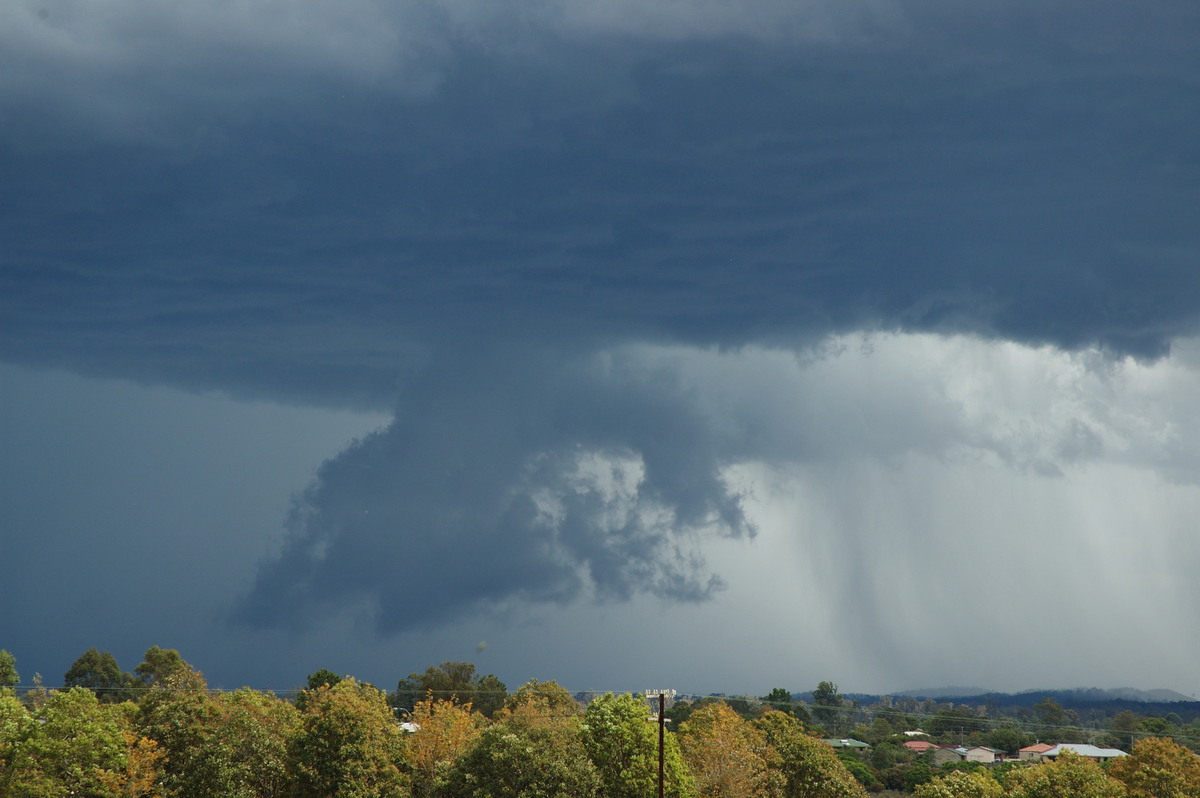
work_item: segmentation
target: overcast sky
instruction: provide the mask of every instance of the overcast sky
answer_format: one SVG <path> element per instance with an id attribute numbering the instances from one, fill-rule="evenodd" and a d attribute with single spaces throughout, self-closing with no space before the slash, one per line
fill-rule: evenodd
<path id="1" fill-rule="evenodd" d="M 1200 8 L 1192 1 L 597 0 L 243 3 L 232 0 L 9 0 L 0 7 L 0 420 L 0 645 L 52 685 L 88 646 L 112 651 L 129 671 L 149 645 L 177 648 L 216 685 L 287 689 L 322 667 L 390 686 L 440 660 L 467 659 L 510 684 L 553 677 L 573 690 L 804 691 L 829 678 L 851 692 L 957 684 L 1008 690 L 1078 686 L 1164 688 L 1200 695 L 1200 168 Z"/>

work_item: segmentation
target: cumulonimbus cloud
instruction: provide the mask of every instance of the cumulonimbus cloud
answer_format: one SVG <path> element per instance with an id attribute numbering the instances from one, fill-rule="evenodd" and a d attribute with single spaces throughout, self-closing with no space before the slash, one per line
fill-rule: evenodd
<path id="1" fill-rule="evenodd" d="M 1200 320 L 1196 194 L 1195 14 L 1188 2 L 1160 2 L 1154 15 L 1120 2 L 988 2 L 948 10 L 943 3 L 815 2 L 783 6 L 762 1 L 737 3 L 541 3 L 507 14 L 496 3 L 352 4 L 357 16 L 311 5 L 76 3 L 6 6 L 0 44 L 16 66 L 1 83 L 0 165 L 6 177 L 0 276 L 0 344 L 11 362 L 301 403 L 395 408 L 394 423 L 331 460 L 296 506 L 288 537 L 240 606 L 240 618 L 261 625 L 297 624 L 306 609 L 365 601 L 382 629 L 403 630 L 484 604 L 654 595 L 700 600 L 720 587 L 704 541 L 752 531 L 726 469 L 743 462 L 966 451 L 1050 476 L 1090 457 L 1130 457 L 1120 440 L 1149 440 L 1096 409 L 1112 397 L 1066 393 L 1079 402 L 1027 408 L 1002 379 L 975 393 L 925 370 L 920 339 L 906 339 L 907 372 L 865 372 L 830 394 L 785 363 L 851 331 L 921 333 L 1013 342 L 1018 361 L 1042 345 L 1107 361 L 1161 357 Z M 999 348 L 987 355 L 992 374 L 1010 374 Z"/>
<path id="2" fill-rule="evenodd" d="M 297 499 L 283 553 L 262 567 L 256 585 L 237 613 L 242 620 L 261 625 L 293 624 L 315 608 L 367 601 L 381 630 L 396 631 L 430 625 L 475 609 L 522 601 L 567 602 L 586 594 L 600 600 L 626 599 L 642 591 L 681 601 L 704 600 L 721 587 L 721 580 L 706 564 L 703 551 L 707 539 L 752 535 L 737 493 L 723 480 L 720 443 L 671 367 L 645 369 L 645 363 L 618 353 L 551 366 L 542 353 L 510 352 L 502 359 L 494 352 L 419 385 L 405 396 L 390 426 L 356 443 L 323 466 L 315 483 Z"/>
<path id="3" fill-rule="evenodd" d="M 390 634 L 449 621 L 471 612 L 586 600 L 624 600 L 645 592 L 673 601 L 706 601 L 721 587 L 720 566 L 705 559 L 714 539 L 754 536 L 739 483 L 730 473 L 745 467 L 822 472 L 920 460 L 1058 478 L 1094 463 L 1121 464 L 1170 478 L 1200 481 L 1200 469 L 1175 457 L 1197 433 L 1196 412 L 1169 411 L 1163 404 L 1196 380 L 1195 373 L 1168 361 L 1148 366 L 1093 350 L 1074 353 L 965 336 L 873 334 L 838 336 L 805 350 L 753 347 L 725 351 L 676 346 L 634 345 L 556 364 L 546 351 L 496 351 L 413 387 L 389 426 L 358 442 L 324 465 L 317 480 L 297 499 L 282 553 L 262 564 L 256 584 L 238 608 L 239 620 L 261 626 L 295 625 L 323 610 L 366 605 L 380 630 Z"/>

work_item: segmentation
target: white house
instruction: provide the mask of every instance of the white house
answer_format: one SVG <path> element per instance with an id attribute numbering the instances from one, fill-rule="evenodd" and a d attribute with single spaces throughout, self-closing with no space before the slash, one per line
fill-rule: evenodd
<path id="1" fill-rule="evenodd" d="M 1129 755 L 1119 749 L 1103 748 L 1088 744 L 1062 743 L 1051 748 L 1041 754 L 1042 759 L 1055 760 L 1062 752 L 1068 752 L 1100 762 Z"/>

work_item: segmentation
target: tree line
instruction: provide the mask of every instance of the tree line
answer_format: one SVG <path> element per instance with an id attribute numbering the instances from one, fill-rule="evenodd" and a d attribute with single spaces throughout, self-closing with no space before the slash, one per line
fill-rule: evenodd
<path id="1" fill-rule="evenodd" d="M 256 690 L 215 691 L 175 650 L 152 647 L 132 673 L 124 673 L 109 654 L 91 649 L 71 666 L 60 689 L 13 689 L 19 682 L 12 656 L 0 650 L 0 798 L 220 796 L 235 798 L 646 798 L 658 794 L 659 728 L 643 695 L 605 693 L 584 701 L 553 681 L 530 681 L 511 693 L 495 676 L 478 674 L 470 663 L 447 662 L 401 679 L 392 693 L 324 669 L 310 675 L 304 688 L 287 697 Z M 782 689 L 755 701 L 714 697 L 676 702 L 662 748 L 665 794 L 674 798 L 858 798 L 887 790 L 870 760 L 839 754 L 821 739 L 845 708 L 833 683 L 822 683 L 822 703 L 800 704 Z M 920 796 L 1008 796 L 1024 798 L 1058 795 L 1121 797 L 1200 795 L 1200 760 L 1168 739 L 1139 740 L 1130 758 L 1106 767 L 1068 756 L 1054 763 L 996 771 L 937 770 L 918 760 L 904 764 L 918 776 L 900 788 Z"/>

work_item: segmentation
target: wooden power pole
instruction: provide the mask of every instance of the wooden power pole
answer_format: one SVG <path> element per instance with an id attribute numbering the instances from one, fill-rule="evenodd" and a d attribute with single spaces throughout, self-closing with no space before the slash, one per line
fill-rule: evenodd
<path id="1" fill-rule="evenodd" d="M 659 736 L 658 745 L 658 798 L 664 798 L 665 782 L 665 694 L 660 692 L 658 696 L 658 732 Z"/>

